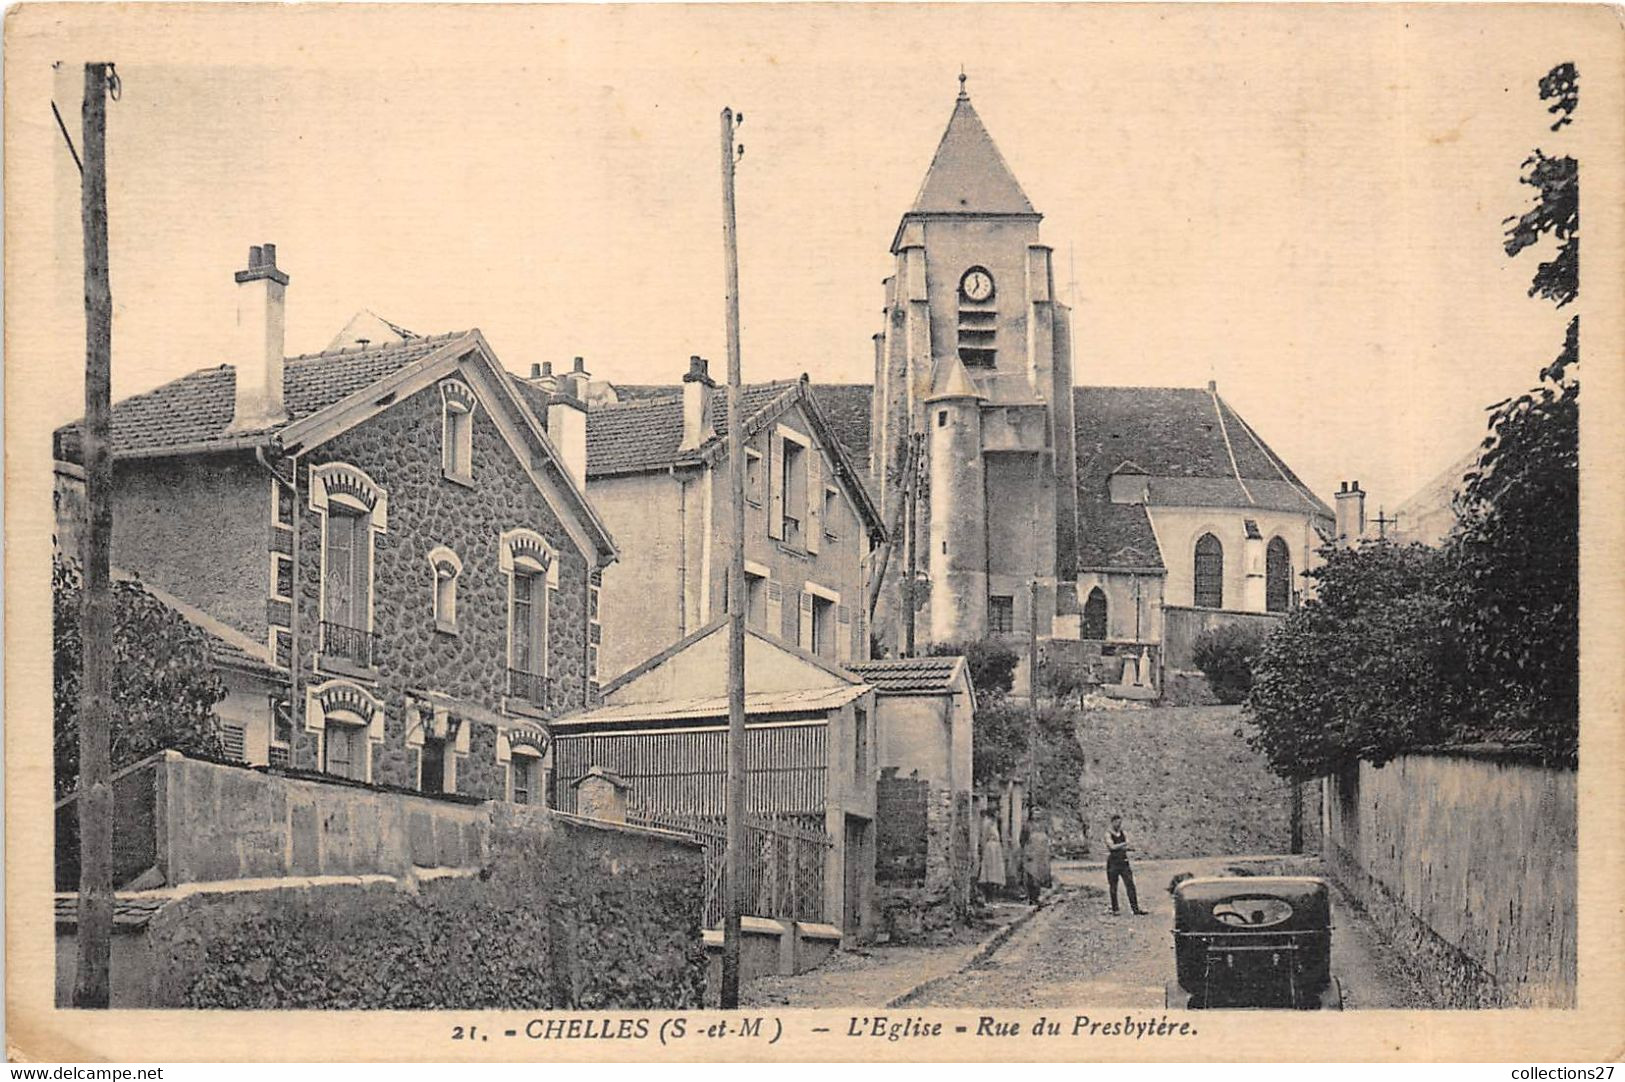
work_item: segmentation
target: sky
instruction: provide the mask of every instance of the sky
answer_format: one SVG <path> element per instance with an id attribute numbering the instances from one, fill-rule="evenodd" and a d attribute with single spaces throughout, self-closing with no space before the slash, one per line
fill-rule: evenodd
<path id="1" fill-rule="evenodd" d="M 109 107 L 109 153 L 115 398 L 230 359 L 235 284 L 250 244 L 272 241 L 289 276 L 287 353 L 318 351 L 362 307 L 424 334 L 478 326 L 510 369 L 581 355 L 599 379 L 675 383 L 692 353 L 724 358 L 718 111 L 727 104 L 745 113 L 737 186 L 745 378 L 868 382 L 893 230 L 915 195 L 951 111 L 963 64 L 974 105 L 1039 212 L 1062 298 L 1074 304 L 1074 374 L 1084 384 L 1199 386 L 1216 379 L 1221 393 L 1323 498 L 1353 478 L 1391 509 L 1483 437 L 1486 405 L 1527 388 L 1558 349 L 1568 314 L 1525 295 L 1538 255 L 1504 256 L 1501 221 L 1528 203 L 1518 168 L 1533 147 L 1562 152 L 1586 123 L 1587 33 L 1546 8 L 1420 8 L 800 6 L 192 10 L 133 7 L 110 11 L 123 97 Z M 55 319 L 81 330 L 75 173 L 42 101 L 26 131 L 52 162 L 57 201 Z M 1579 62 L 1583 87 L 1577 125 L 1554 135 L 1536 91 L 1538 77 L 1565 58 Z M 81 340 L 66 332 L 30 362 L 60 380 L 52 424 L 79 415 Z M 78 84 L 61 104 L 76 117 Z"/>

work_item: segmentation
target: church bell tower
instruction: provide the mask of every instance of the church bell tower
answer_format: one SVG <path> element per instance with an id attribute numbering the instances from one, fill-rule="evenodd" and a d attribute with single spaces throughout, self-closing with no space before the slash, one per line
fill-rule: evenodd
<path id="1" fill-rule="evenodd" d="M 1076 608 L 1066 584 L 1076 577 L 1076 486 L 1069 311 L 1055 299 L 1050 249 L 1040 242 L 1041 216 L 1034 208 L 975 111 L 962 76 L 952 114 L 912 207 L 903 215 L 892 242 L 895 270 L 885 283 L 884 327 L 876 337 L 871 479 L 890 523 L 912 502 L 912 525 L 896 540 L 874 625 L 898 653 L 906 637 L 908 597 L 914 595 L 916 647 L 1003 634 L 1023 642 L 1033 629 L 1049 638 L 1055 613 Z M 923 445 L 922 483 L 909 499 L 910 446 Z M 904 583 L 911 551 L 921 575 L 911 592 Z"/>

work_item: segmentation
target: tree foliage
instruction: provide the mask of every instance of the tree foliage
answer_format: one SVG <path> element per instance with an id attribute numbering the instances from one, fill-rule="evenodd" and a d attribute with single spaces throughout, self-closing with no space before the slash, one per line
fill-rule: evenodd
<path id="1" fill-rule="evenodd" d="M 1488 434 L 1456 497 L 1457 526 L 1440 551 L 1382 543 L 1353 550 L 1326 550 L 1325 565 L 1311 572 L 1319 591 L 1266 642 L 1256 661 L 1249 708 L 1260 726 L 1251 741 L 1285 777 L 1306 778 L 1335 771 L 1362 759 L 1378 765 L 1405 751 L 1445 742 L 1489 740 L 1528 747 L 1549 762 L 1576 763 L 1578 758 L 1579 518 L 1578 364 L 1579 320 L 1572 318 L 1557 358 L 1540 370 L 1540 386 L 1491 407 Z M 1538 265 L 1529 292 L 1565 306 L 1578 296 L 1578 165 L 1571 157 L 1551 157 L 1536 149 L 1521 178 L 1538 192 L 1532 208 L 1509 220 L 1504 250 L 1513 257 L 1549 235 L 1558 242 L 1557 256 Z M 1540 81 L 1541 98 L 1553 101 L 1554 131 L 1573 121 L 1579 80 L 1573 64 L 1561 64 Z"/>
<path id="2" fill-rule="evenodd" d="M 113 676 L 110 714 L 111 764 L 115 771 L 167 747 L 215 759 L 224 755 L 213 707 L 225 697 L 225 687 L 214 667 L 202 632 L 135 582 L 113 582 Z M 60 558 L 53 562 L 54 728 L 54 789 L 59 799 L 77 788 L 79 768 L 78 724 L 82 655 L 80 631 L 82 584 L 78 563 Z"/>
<path id="3" fill-rule="evenodd" d="M 1528 293 L 1554 301 L 1559 308 L 1577 299 L 1579 282 L 1579 173 L 1577 161 L 1569 155 L 1549 156 L 1537 147 L 1524 162 L 1520 181 L 1536 190 L 1532 206 L 1521 214 L 1509 217 L 1502 222 L 1506 227 L 1504 247 L 1507 256 L 1515 256 L 1548 235 L 1558 242 L 1555 257 L 1538 265 Z M 1577 102 L 1578 74 L 1571 62 L 1554 67 L 1540 82 L 1541 99 L 1556 99 L 1549 110 L 1560 117 L 1551 129 L 1555 131 L 1572 121 Z"/>
<path id="4" fill-rule="evenodd" d="M 1541 387 L 1494 407 L 1481 458 L 1465 478 L 1457 499 L 1458 523 L 1445 548 L 1459 579 L 1451 616 L 1452 630 L 1468 648 L 1470 711 L 1489 725 L 1533 730 L 1540 744 L 1559 757 L 1572 758 L 1577 751 L 1579 695 L 1579 486 L 1578 387 L 1570 355 L 1545 370 Z M 1564 355 L 1578 352 L 1571 336 Z"/>
<path id="5" fill-rule="evenodd" d="M 1223 704 L 1237 704 L 1245 700 L 1253 681 L 1253 662 L 1266 636 L 1261 628 L 1239 624 L 1226 624 L 1205 631 L 1198 635 L 1193 645 L 1193 661 L 1204 674 L 1215 697 Z"/>
<path id="6" fill-rule="evenodd" d="M 1247 738 L 1278 774 L 1295 780 L 1330 774 L 1361 759 L 1380 765 L 1405 750 L 1442 742 L 1450 731 L 1449 688 L 1440 681 L 1455 665 L 1455 647 L 1447 625 L 1449 571 L 1439 552 L 1418 545 L 1400 546 L 1384 542 L 1354 549 L 1324 549 L 1325 563 L 1307 572 L 1315 582 L 1315 593 L 1263 643 L 1255 659 L 1248 708 L 1258 727 Z"/>

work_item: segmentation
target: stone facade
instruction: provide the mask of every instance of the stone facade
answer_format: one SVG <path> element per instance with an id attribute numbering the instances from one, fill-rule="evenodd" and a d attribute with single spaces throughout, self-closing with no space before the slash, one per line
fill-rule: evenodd
<path id="1" fill-rule="evenodd" d="M 551 711 L 586 706 L 589 692 L 587 618 L 590 567 L 557 514 L 527 474 L 483 404 L 474 412 L 472 485 L 442 475 L 441 391 L 433 384 L 299 457 L 299 583 L 301 692 L 333 678 L 355 678 L 384 703 L 383 740 L 373 741 L 371 781 L 416 788 L 421 753 L 409 744 L 408 689 L 430 690 L 499 715 L 507 704 L 509 573 L 502 568 L 503 531 L 526 528 L 540 534 L 556 554 L 557 586 L 549 589 L 547 620 L 547 670 Z M 307 498 L 315 467 L 343 463 L 363 470 L 388 498 L 387 528 L 374 534 L 372 617 L 376 657 L 371 672 L 358 673 L 320 657 L 314 632 L 321 620 L 322 517 Z M 466 754 L 457 755 L 454 786 L 459 793 L 498 798 L 507 795 L 507 767 L 497 759 L 498 728 L 486 720 L 464 719 L 470 727 Z M 434 612 L 435 572 L 428 553 L 441 547 L 453 551 L 463 564 L 456 580 L 456 620 L 453 632 L 437 627 Z M 295 767 L 318 769 L 321 759 L 320 741 L 298 724 L 291 758 Z"/>
<path id="2" fill-rule="evenodd" d="M 710 464 L 588 478 L 591 498 L 615 536 L 635 540 L 603 574 L 602 600 L 606 621 L 616 636 L 601 645 L 601 671 L 606 682 L 723 615 L 731 528 L 728 515 L 726 458 Z M 746 512 L 747 575 L 766 578 L 761 597 L 747 607 L 749 625 L 838 662 L 867 659 L 869 647 L 863 562 L 870 549 L 870 529 L 849 495 L 832 500 L 820 522 L 817 548 L 773 536 L 768 524 L 772 504 L 765 480 L 748 489 Z M 831 450 L 823 447 L 803 407 L 788 407 L 773 423 L 747 440 L 746 446 L 758 462 L 769 459 L 779 438 L 802 439 L 820 459 L 814 475 L 822 486 L 839 486 Z M 808 643 L 810 618 L 803 610 L 814 596 L 833 603 L 834 635 Z"/>

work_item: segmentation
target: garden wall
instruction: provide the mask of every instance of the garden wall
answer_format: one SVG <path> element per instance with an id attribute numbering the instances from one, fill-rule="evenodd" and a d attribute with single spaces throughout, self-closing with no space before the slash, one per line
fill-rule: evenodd
<path id="1" fill-rule="evenodd" d="M 121 771 L 114 781 L 115 888 L 150 889 L 161 886 L 230 879 L 372 874 L 401 875 L 416 867 L 478 867 L 482 862 L 490 815 L 485 804 L 465 798 L 424 796 L 369 786 L 279 776 L 244 767 L 188 758 L 168 750 Z M 69 799 L 57 810 L 57 890 L 74 890 L 77 884 L 77 804 Z"/>
<path id="2" fill-rule="evenodd" d="M 1577 772 L 1465 754 L 1405 755 L 1378 769 L 1362 762 L 1355 771 L 1326 781 L 1326 857 L 1333 872 L 1369 912 L 1380 928 L 1417 962 L 1438 1002 L 1457 1007 L 1574 1007 L 1577 969 Z"/>
<path id="3" fill-rule="evenodd" d="M 210 882 L 172 879 L 161 889 L 120 893 L 118 940 L 126 971 L 114 975 L 115 1007 L 685 1009 L 703 1004 L 707 961 L 700 928 L 705 884 L 699 844 L 675 834 L 503 803 L 463 804 L 327 783 L 284 778 L 165 754 L 151 759 L 156 790 L 188 796 L 178 805 L 190 814 L 223 814 L 221 821 L 174 820 L 164 811 L 156 848 L 172 855 L 166 868 L 202 867 Z M 77 918 L 69 895 L 57 907 L 58 996 L 71 984 Z M 299 830 L 297 808 L 314 808 L 314 870 L 291 872 Z M 179 858 L 204 840 L 224 854 L 238 853 L 235 876 L 223 856 L 217 865 L 188 865 Z M 231 820 L 217 802 L 225 796 L 250 807 Z M 278 852 L 285 862 L 279 870 L 266 863 Z"/>

